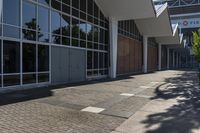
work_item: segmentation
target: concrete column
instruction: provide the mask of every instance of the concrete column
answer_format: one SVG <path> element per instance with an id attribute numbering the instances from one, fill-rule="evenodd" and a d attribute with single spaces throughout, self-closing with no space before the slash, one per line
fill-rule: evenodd
<path id="1" fill-rule="evenodd" d="M 167 68 L 169 71 L 170 68 L 170 64 L 169 66 L 170 62 L 170 50 L 171 49 L 167 48 Z"/>
<path id="2" fill-rule="evenodd" d="M 110 17 L 112 18 L 109 18 L 109 30 L 110 34 L 109 32 L 110 36 L 110 78 L 116 78 L 117 72 L 117 52 L 118 36 L 118 20 L 114 18 Z"/>
<path id="3" fill-rule="evenodd" d="M 178 61 L 179 55 L 177 51 L 176 55 L 177 53 L 176 60 L 176 68 L 178 68 Z"/>
<path id="4" fill-rule="evenodd" d="M 174 70 L 175 67 L 175 51 L 173 49 L 173 65 L 172 66 Z"/>
<path id="5" fill-rule="evenodd" d="M 161 70 L 162 68 L 162 44 L 159 44 L 158 48 L 159 46 L 158 51 L 158 70 Z"/>
<path id="6" fill-rule="evenodd" d="M 148 37 L 147 36 L 143 36 L 143 72 L 146 73 L 147 73 L 148 65 Z"/>

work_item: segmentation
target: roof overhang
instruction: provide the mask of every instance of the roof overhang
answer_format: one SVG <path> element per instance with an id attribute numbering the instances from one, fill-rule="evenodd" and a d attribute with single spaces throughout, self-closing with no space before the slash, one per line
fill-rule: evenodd
<path id="1" fill-rule="evenodd" d="M 152 0 L 95 0 L 96 2 L 100 7 L 106 16 L 116 18 L 114 19 L 121 20 L 139 19 L 145 18 L 149 18 L 157 16 L 156 15 L 156 13 L 153 2 Z"/>
<path id="2" fill-rule="evenodd" d="M 178 24 L 173 24 L 172 27 L 173 31 L 173 35 L 171 36 L 156 37 L 156 41 L 160 44 L 174 45 L 178 45 L 179 43 L 179 45 L 183 42 L 182 39 L 183 38 L 183 34 L 179 34 L 179 31 Z"/>
<path id="3" fill-rule="evenodd" d="M 152 18 L 138 19 L 135 21 L 137 26 L 139 30 L 142 35 L 145 35 L 149 37 L 158 37 L 167 36 L 171 36 L 173 35 L 173 31 L 171 25 L 170 17 L 169 16 L 167 3 L 164 4 L 159 6 L 159 12 L 157 12 L 157 17 Z"/>

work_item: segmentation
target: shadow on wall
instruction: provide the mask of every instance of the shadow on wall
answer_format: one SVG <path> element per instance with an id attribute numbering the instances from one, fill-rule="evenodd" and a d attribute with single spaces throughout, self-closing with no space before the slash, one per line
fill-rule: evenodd
<path id="1" fill-rule="evenodd" d="M 178 100 L 178 104 L 174 105 L 169 108 L 164 112 L 152 114 L 147 117 L 146 120 L 142 121 L 142 123 L 146 124 L 146 128 L 149 128 L 155 125 L 159 125 L 158 129 L 154 129 L 146 131 L 146 133 L 190 133 L 194 131 L 196 129 L 200 129 L 200 89 L 197 85 L 197 77 L 195 77 L 196 73 L 196 72 L 189 71 L 182 74 L 175 78 L 170 78 L 166 79 L 166 83 L 172 83 L 171 85 L 166 84 L 168 89 L 161 89 L 162 86 L 159 86 L 155 91 L 156 96 L 152 98 L 152 100 L 157 99 L 167 100 L 174 99 L 178 97 L 177 102 Z"/>

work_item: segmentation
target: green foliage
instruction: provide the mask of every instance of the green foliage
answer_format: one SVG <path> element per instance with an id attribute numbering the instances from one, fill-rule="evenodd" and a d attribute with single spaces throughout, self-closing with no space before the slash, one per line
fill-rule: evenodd
<path id="1" fill-rule="evenodd" d="M 194 32 L 193 33 L 194 42 L 192 43 L 194 43 L 193 46 L 193 52 L 197 62 L 200 63 L 200 28 L 198 31 Z"/>

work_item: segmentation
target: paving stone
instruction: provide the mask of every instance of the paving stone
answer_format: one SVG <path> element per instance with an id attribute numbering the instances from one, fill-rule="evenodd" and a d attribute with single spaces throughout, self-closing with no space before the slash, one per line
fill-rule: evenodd
<path id="1" fill-rule="evenodd" d="M 148 102 L 149 102 L 149 99 L 138 97 L 130 97 L 115 104 L 111 107 L 106 109 L 105 111 L 101 112 L 101 114 L 113 116 L 125 118 L 129 118 L 132 115 Z"/>

